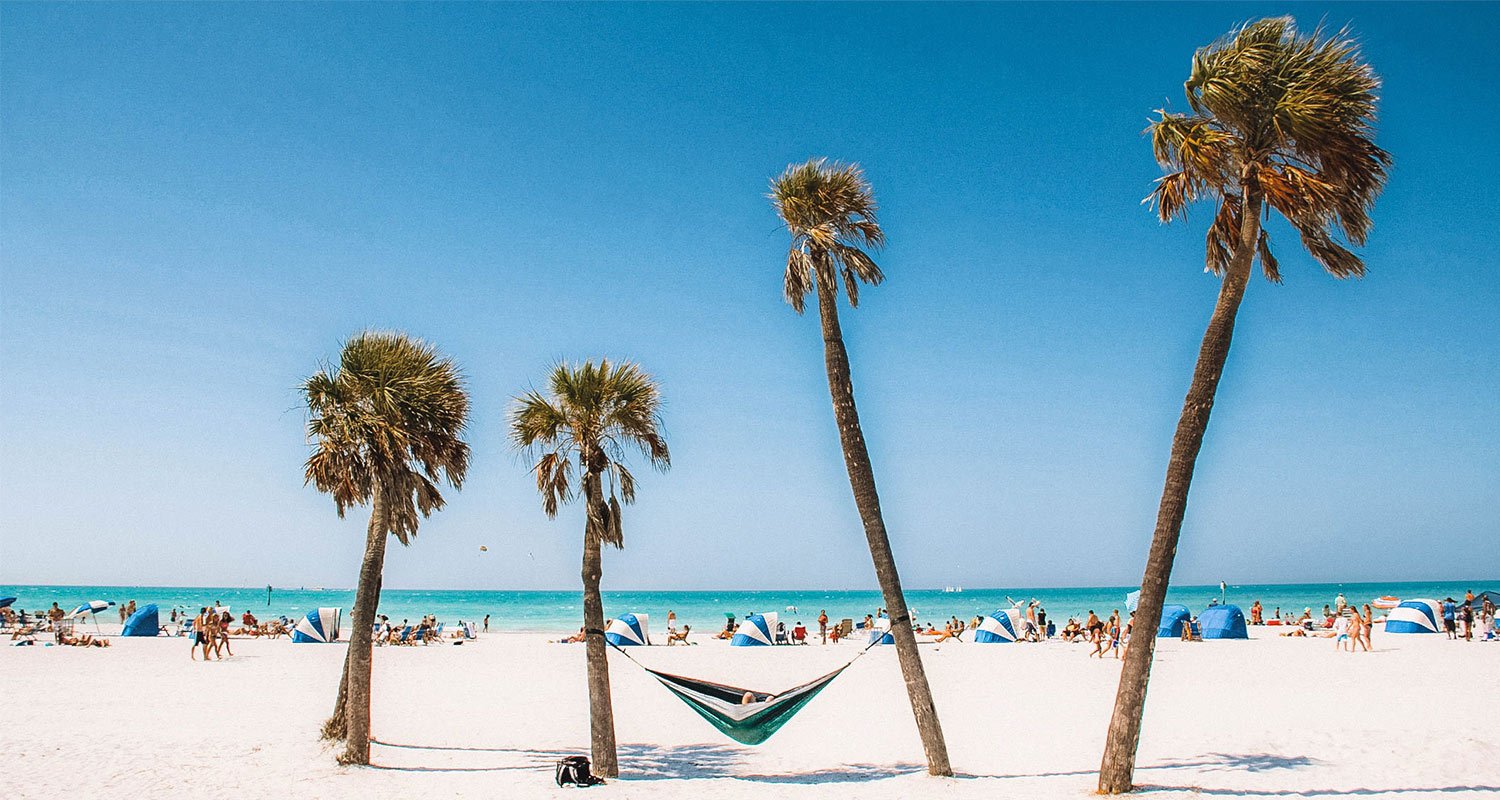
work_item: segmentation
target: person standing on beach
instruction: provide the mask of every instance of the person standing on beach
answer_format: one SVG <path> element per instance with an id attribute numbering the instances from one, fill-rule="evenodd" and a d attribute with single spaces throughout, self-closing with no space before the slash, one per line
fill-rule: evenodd
<path id="1" fill-rule="evenodd" d="M 1474 620 L 1472 605 L 1468 602 L 1462 605 L 1461 616 L 1463 627 L 1463 637 L 1466 642 L 1472 641 L 1472 625 Z"/>
<path id="2" fill-rule="evenodd" d="M 190 660 L 197 660 L 193 654 L 195 650 L 201 647 L 204 661 L 209 661 L 209 641 L 206 622 L 208 609 L 203 607 L 193 621 L 194 640 L 193 646 L 190 650 Z"/>
<path id="3" fill-rule="evenodd" d="M 670 642 L 670 637 L 676 633 L 676 618 L 675 611 L 669 610 L 666 621 L 666 626 Z"/>
<path id="4" fill-rule="evenodd" d="M 483 632 L 486 633 L 488 632 L 490 616 L 489 614 L 485 614 L 483 621 Z"/>
<path id="5" fill-rule="evenodd" d="M 1335 634 L 1335 644 L 1336 650 L 1343 650 L 1346 642 L 1349 642 L 1349 634 L 1350 620 L 1344 615 L 1341 614 L 1335 618 L 1333 625 L 1333 630 Z M 1353 644 L 1349 643 L 1349 651 L 1353 653 Z"/>
<path id="6" fill-rule="evenodd" d="M 1373 629 L 1373 615 L 1371 605 L 1367 603 L 1363 605 L 1363 617 L 1360 621 L 1362 626 L 1363 642 L 1366 651 L 1370 650 L 1372 646 L 1371 636 Z"/>
<path id="7" fill-rule="evenodd" d="M 820 612 L 818 620 L 820 636 L 822 644 L 826 645 L 828 637 L 828 617 L 826 613 L 826 608 Z"/>
<path id="8" fill-rule="evenodd" d="M 1455 619 L 1456 607 L 1453 599 L 1449 596 L 1442 604 L 1443 620 L 1445 631 L 1449 640 L 1456 639 L 1456 624 Z"/>

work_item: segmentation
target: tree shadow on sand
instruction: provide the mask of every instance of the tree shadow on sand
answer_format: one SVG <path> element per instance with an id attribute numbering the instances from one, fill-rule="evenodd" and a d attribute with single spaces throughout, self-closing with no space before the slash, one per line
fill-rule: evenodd
<path id="1" fill-rule="evenodd" d="M 390 771 L 411 772 L 482 772 L 536 770 L 550 770 L 557 760 L 569 755 L 577 755 L 576 751 L 516 748 L 426 745 L 386 742 L 372 738 L 371 743 L 377 747 L 408 751 L 428 751 L 436 753 L 477 753 L 502 755 L 514 763 L 492 766 L 455 766 L 391 765 L 372 762 L 370 768 Z"/>
<path id="2" fill-rule="evenodd" d="M 1209 753 L 1189 760 L 1172 761 L 1137 766 L 1137 772 L 1189 769 L 1207 771 L 1243 771 L 1255 773 L 1281 769 L 1294 769 L 1317 765 L 1320 761 L 1306 756 L 1285 756 L 1266 753 L 1246 754 Z M 984 775 L 961 773 L 955 777 L 997 779 L 1036 778 L 1097 775 L 1097 769 L 1025 773 L 1001 775 Z"/>
<path id="3" fill-rule="evenodd" d="M 790 773 L 752 774 L 739 771 L 747 751 L 743 748 L 717 744 L 700 744 L 666 747 L 651 745 L 628 744 L 619 746 L 622 779 L 647 780 L 697 778 L 722 778 L 770 784 L 805 784 L 856 783 L 883 779 L 925 770 L 923 765 L 906 763 L 882 765 L 862 764 L 848 764 L 829 769 Z"/>

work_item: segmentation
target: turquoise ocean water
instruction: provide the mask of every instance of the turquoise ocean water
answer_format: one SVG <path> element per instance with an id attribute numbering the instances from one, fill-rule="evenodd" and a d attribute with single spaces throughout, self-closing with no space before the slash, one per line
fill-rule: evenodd
<path id="1" fill-rule="evenodd" d="M 883 604 L 878 590 L 787 590 L 744 592 L 604 592 L 605 611 L 608 617 L 629 612 L 648 613 L 652 630 L 663 630 L 668 610 L 698 631 L 713 631 L 723 627 L 725 614 L 777 611 L 789 626 L 799 620 L 813 626 L 820 611 L 826 609 L 831 619 L 861 618 Z M 55 602 L 68 611 L 90 600 L 159 604 L 164 621 L 172 607 L 192 610 L 216 602 L 230 606 L 237 617 L 246 608 L 259 617 L 301 617 L 315 607 L 338 606 L 349 612 L 354 591 L 275 587 L 268 600 L 266 587 L 241 588 L 0 585 L 0 597 L 17 596 L 16 606 L 30 611 L 45 609 Z M 569 632 L 581 626 L 582 609 L 579 591 L 386 590 L 379 610 L 396 621 L 432 614 L 449 623 L 491 616 L 490 631 Z M 1021 588 L 907 591 L 907 600 L 921 621 L 940 622 L 953 615 L 966 619 L 1010 605 L 1009 600 L 1039 600 L 1051 618 L 1060 622 L 1093 610 L 1104 616 L 1113 609 L 1123 609 L 1126 593 L 1136 587 L 1087 587 L 1083 588 Z M 1247 608 L 1259 598 L 1269 618 L 1278 606 L 1284 614 L 1312 606 L 1316 614 L 1342 591 L 1350 602 L 1363 603 L 1385 594 L 1404 598 L 1461 598 L 1465 590 L 1500 590 L 1500 579 L 1468 582 L 1230 585 L 1225 593 L 1226 601 Z M 1221 595 L 1218 586 L 1173 586 L 1167 602 L 1183 603 L 1196 612 Z M 118 612 L 112 607 L 100 620 L 118 623 Z"/>

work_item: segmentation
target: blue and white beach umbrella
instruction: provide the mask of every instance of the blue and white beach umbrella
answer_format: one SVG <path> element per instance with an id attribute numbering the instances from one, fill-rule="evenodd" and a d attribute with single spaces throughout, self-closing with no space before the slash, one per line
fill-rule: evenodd
<path id="1" fill-rule="evenodd" d="M 752 614 L 744 620 L 731 640 L 731 646 L 769 646 L 774 644 L 774 634 L 777 624 L 777 612 L 762 614 Z"/>
<path id="2" fill-rule="evenodd" d="M 326 643 L 338 641 L 341 610 L 337 608 L 319 608 L 312 611 L 294 627 L 292 641 L 296 643 Z"/>
<path id="3" fill-rule="evenodd" d="M 625 613 L 621 615 L 610 623 L 605 633 L 605 638 L 607 642 L 619 647 L 636 646 L 644 646 L 649 644 L 648 635 L 648 614 Z"/>
<path id="4" fill-rule="evenodd" d="M 86 614 L 96 614 L 107 609 L 116 603 L 98 600 L 94 600 L 81 605 L 68 615 L 73 618 L 81 617 Z"/>
<path id="5" fill-rule="evenodd" d="M 1441 605 L 1437 601 L 1429 599 L 1417 599 L 1402 602 L 1388 613 L 1384 629 L 1386 633 L 1437 633 L 1442 630 L 1441 623 L 1443 617 Z"/>
<path id="6" fill-rule="evenodd" d="M 1016 642 L 1019 628 L 1019 612 L 1015 609 L 1001 609 L 985 617 L 981 622 L 975 633 L 974 638 L 974 643 L 1001 643 Z"/>
<path id="7" fill-rule="evenodd" d="M 11 596 L 12 597 L 0 597 L 0 608 L 4 608 L 9 606 L 13 604 L 19 598 Z"/>

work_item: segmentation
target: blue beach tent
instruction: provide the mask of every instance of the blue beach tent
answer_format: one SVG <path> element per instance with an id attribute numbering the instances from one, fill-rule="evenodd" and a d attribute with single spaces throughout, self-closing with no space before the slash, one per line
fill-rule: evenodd
<path id="1" fill-rule="evenodd" d="M 974 643 L 1005 643 L 1017 641 L 1018 619 L 1018 612 L 1013 609 L 1002 609 L 994 612 L 983 619 L 974 634 Z"/>
<path id="2" fill-rule="evenodd" d="M 1163 606 L 1162 615 L 1157 634 L 1159 636 L 1181 637 L 1184 625 L 1190 620 L 1191 612 L 1187 607 L 1179 604 L 1168 604 Z"/>
<path id="3" fill-rule="evenodd" d="M 340 617 L 341 611 L 337 608 L 317 608 L 310 612 L 293 630 L 292 639 L 293 643 L 328 643 L 337 641 L 339 637 Z"/>
<path id="4" fill-rule="evenodd" d="M 1428 599 L 1417 599 L 1402 602 L 1388 613 L 1384 629 L 1386 633 L 1410 634 L 1415 633 L 1437 633 L 1443 630 L 1441 623 L 1443 611 L 1437 601 Z"/>
<path id="5" fill-rule="evenodd" d="M 1216 605 L 1206 609 L 1199 615 L 1199 623 L 1203 639 L 1248 639 L 1245 619 L 1241 609 L 1233 605 Z"/>
<path id="6" fill-rule="evenodd" d="M 135 612 L 125 623 L 121 633 L 122 636 L 137 637 L 154 637 L 158 635 L 160 628 L 159 623 L 158 608 L 157 604 L 148 604 Z"/>
<path id="7" fill-rule="evenodd" d="M 730 642 L 730 646 L 769 646 L 774 644 L 774 633 L 777 623 L 777 616 L 775 612 L 763 614 L 753 614 L 747 617 L 739 627 Z"/>
<path id="8" fill-rule="evenodd" d="M 618 647 L 635 646 L 643 646 L 649 644 L 648 633 L 648 615 L 628 613 L 622 615 L 611 622 L 605 633 L 605 638 L 608 643 Z"/>

